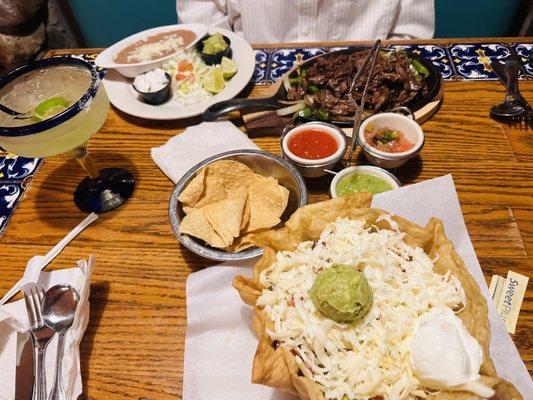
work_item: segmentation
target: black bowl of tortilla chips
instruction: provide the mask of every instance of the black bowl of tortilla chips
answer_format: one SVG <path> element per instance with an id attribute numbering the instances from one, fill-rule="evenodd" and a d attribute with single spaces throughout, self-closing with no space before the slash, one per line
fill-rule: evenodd
<path id="1" fill-rule="evenodd" d="M 254 258 L 262 254 L 262 250 L 251 244 L 253 235 L 283 224 L 300 207 L 307 204 L 307 190 L 301 174 L 288 162 L 267 152 L 256 150 L 236 150 L 219 154 L 202 161 L 190 169 L 175 186 L 170 200 L 169 211 L 172 227 L 179 241 L 189 250 L 203 257 L 218 261 L 240 261 Z"/>

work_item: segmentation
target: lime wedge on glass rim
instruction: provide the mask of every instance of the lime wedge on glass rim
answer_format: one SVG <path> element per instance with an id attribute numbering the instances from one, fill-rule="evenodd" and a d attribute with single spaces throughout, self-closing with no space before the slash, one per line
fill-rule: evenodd
<path id="1" fill-rule="evenodd" d="M 230 59 L 226 57 L 223 57 L 221 61 L 221 67 L 224 79 L 229 79 L 233 77 L 237 72 L 237 65 Z"/>
<path id="2" fill-rule="evenodd" d="M 222 72 L 218 67 L 209 71 L 206 76 L 204 81 L 203 86 L 206 90 L 213 94 L 216 94 L 220 92 L 224 89 L 225 85 L 224 77 Z"/>
<path id="3" fill-rule="evenodd" d="M 51 117 L 60 113 L 65 110 L 68 106 L 68 100 L 63 97 L 59 96 L 55 96 L 44 100 L 39 103 L 34 109 L 32 117 L 38 120 L 43 120 Z"/>

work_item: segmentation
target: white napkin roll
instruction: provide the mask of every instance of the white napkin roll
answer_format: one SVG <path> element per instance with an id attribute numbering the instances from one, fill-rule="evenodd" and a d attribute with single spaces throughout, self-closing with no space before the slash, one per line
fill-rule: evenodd
<path id="1" fill-rule="evenodd" d="M 65 349 L 63 361 L 63 379 L 67 399 L 76 399 L 82 392 L 82 383 L 80 370 L 79 345 L 81 341 L 89 319 L 89 304 L 90 280 L 94 265 L 94 259 L 91 255 L 88 261 L 82 259 L 77 262 L 77 267 L 49 272 L 42 271 L 75 237 L 98 218 L 97 214 L 91 213 L 79 224 L 73 229 L 44 256 L 36 255 L 29 259 L 22 277 L 0 300 L 0 400 L 14 400 L 16 393 L 16 369 L 20 362 L 23 349 L 29 339 L 29 323 L 24 299 L 11 303 L 6 304 L 8 300 L 27 285 L 33 284 L 44 287 L 45 290 L 57 284 L 69 284 L 76 289 L 80 297 L 73 325 L 67 332 L 65 338 Z M 48 344 L 45 359 L 47 388 L 50 393 L 54 378 L 57 344 L 57 334 Z M 32 375 L 32 371 L 23 371 Z"/>
<path id="2" fill-rule="evenodd" d="M 84 334 L 89 318 L 89 299 L 91 275 L 94 267 L 94 257 L 91 256 L 88 261 L 80 260 L 74 268 L 60 270 L 49 272 L 41 272 L 36 282 L 38 286 L 43 285 L 45 290 L 57 284 L 69 284 L 76 289 L 80 296 L 80 300 L 72 327 L 66 332 L 62 374 L 65 387 L 66 398 L 74 400 L 82 393 L 82 382 L 80 368 L 79 346 Z M 16 370 L 24 344 L 29 338 L 29 323 L 25 303 L 23 299 L 0 306 L 0 400 L 13 400 L 15 396 Z M 47 389 L 50 394 L 54 378 L 57 349 L 57 333 L 47 346 L 45 361 Z"/>
<path id="3" fill-rule="evenodd" d="M 250 149 L 259 149 L 241 130 L 229 121 L 221 121 L 219 122 L 204 122 L 198 125 L 189 127 L 182 133 L 175 136 L 170 139 L 163 145 L 159 147 L 155 147 L 151 149 L 151 156 L 157 166 L 175 183 L 191 168 L 198 163 L 214 155 L 231 150 Z"/>

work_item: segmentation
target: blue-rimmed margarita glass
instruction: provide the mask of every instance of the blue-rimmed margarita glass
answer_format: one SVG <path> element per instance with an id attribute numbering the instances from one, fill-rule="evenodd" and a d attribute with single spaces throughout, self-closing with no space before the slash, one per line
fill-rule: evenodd
<path id="1" fill-rule="evenodd" d="M 68 99 L 68 103 L 64 104 L 58 113 L 47 118 L 36 118 L 35 114 L 31 117 L 22 119 L 2 114 L 0 118 L 0 146 L 9 152 L 26 157 L 48 157 L 60 154 L 76 159 L 89 175 L 78 186 L 74 195 L 75 204 L 85 212 L 104 212 L 118 207 L 130 197 L 134 188 L 134 178 L 128 171 L 118 168 L 97 169 L 91 159 L 87 151 L 87 141 L 104 125 L 109 107 L 109 102 L 97 71 L 86 61 L 70 57 L 56 57 L 41 60 L 22 66 L 0 79 L 0 103 L 12 109 L 31 115 L 38 103 L 51 94 L 57 99 Z"/>

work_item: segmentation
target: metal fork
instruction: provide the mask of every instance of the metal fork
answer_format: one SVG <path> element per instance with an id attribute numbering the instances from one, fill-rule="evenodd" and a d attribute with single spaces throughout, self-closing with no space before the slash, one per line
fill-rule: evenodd
<path id="1" fill-rule="evenodd" d="M 47 345 L 54 335 L 56 333 L 44 323 L 42 312 L 42 304 L 44 293 L 43 288 L 31 287 L 24 289 L 25 295 L 24 297 L 30 325 L 30 335 L 32 340 L 33 346 L 34 374 L 34 382 L 32 400 L 46 400 L 47 395 L 45 369 L 45 353 Z"/>

